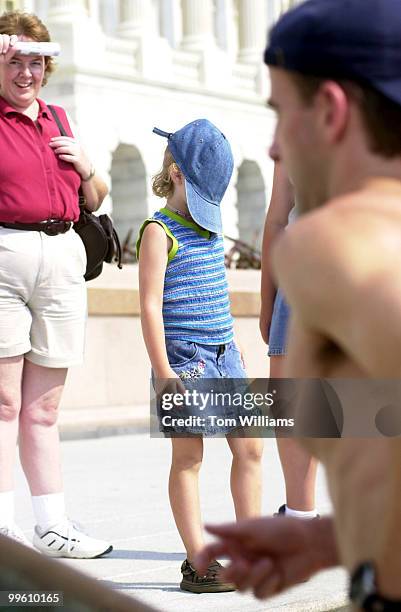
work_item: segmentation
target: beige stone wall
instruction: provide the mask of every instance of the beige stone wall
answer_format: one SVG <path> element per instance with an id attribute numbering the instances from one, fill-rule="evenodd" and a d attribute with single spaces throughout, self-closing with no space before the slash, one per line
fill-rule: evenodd
<path id="1" fill-rule="evenodd" d="M 85 362 L 83 366 L 71 368 L 62 402 L 63 407 L 68 409 L 91 408 L 110 408 L 120 406 L 148 405 L 149 399 L 149 386 L 150 366 L 142 336 L 140 324 L 136 266 L 125 266 L 123 271 L 107 266 L 104 274 L 92 283 L 88 283 L 89 313 L 87 332 Z M 244 349 L 248 376 L 253 377 L 263 377 L 268 375 L 268 359 L 266 355 L 267 349 L 260 338 L 258 322 L 259 310 L 259 290 L 260 280 L 258 271 L 228 271 L 232 309 L 235 320 L 236 338 Z"/>

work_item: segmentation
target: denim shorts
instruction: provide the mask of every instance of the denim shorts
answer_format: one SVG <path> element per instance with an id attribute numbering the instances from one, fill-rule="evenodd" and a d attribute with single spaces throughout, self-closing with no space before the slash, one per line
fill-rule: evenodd
<path id="1" fill-rule="evenodd" d="M 286 340 L 290 310 L 280 290 L 278 290 L 276 294 L 273 311 L 269 335 L 269 346 L 268 355 L 273 356 L 286 355 Z"/>
<path id="2" fill-rule="evenodd" d="M 208 392 L 212 391 L 225 393 L 242 392 L 247 385 L 246 374 L 240 352 L 233 341 L 222 345 L 208 345 L 185 341 L 166 338 L 166 349 L 170 366 L 181 379 L 187 389 L 202 392 Z M 209 436 L 225 434 L 237 428 L 230 421 L 237 421 L 238 415 L 241 410 L 238 406 L 227 405 L 227 402 L 217 402 L 213 399 L 200 410 L 198 406 L 186 405 L 172 408 L 168 411 L 169 423 L 165 424 L 162 419 L 167 415 L 158 404 L 157 411 L 159 422 L 159 429 L 166 434 L 193 435 L 200 435 Z M 190 424 L 176 424 L 179 419 L 191 420 Z M 202 424 L 197 422 L 195 417 L 202 417 Z"/>

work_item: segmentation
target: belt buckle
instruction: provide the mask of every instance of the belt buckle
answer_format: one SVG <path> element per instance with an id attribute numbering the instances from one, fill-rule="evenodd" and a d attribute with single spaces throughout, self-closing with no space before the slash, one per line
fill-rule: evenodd
<path id="1" fill-rule="evenodd" d="M 66 224 L 63 220 L 54 219 L 50 219 L 43 223 L 43 230 L 47 235 L 52 236 L 57 235 L 61 233 L 65 233 L 68 228 Z"/>
<path id="2" fill-rule="evenodd" d="M 52 236 L 56 235 L 59 233 L 60 225 L 61 221 L 57 220 L 48 220 L 44 223 L 44 227 L 43 230 L 47 235 Z"/>

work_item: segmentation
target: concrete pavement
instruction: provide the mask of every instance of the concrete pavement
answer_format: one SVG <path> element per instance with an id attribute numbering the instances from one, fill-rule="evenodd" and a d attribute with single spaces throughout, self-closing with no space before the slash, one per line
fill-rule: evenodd
<path id="1" fill-rule="evenodd" d="M 121 270 L 106 264 L 103 272 L 96 280 L 88 282 L 88 296 L 89 316 L 86 332 L 85 360 L 83 365 L 70 368 L 62 400 L 63 411 L 76 410 L 92 410 L 92 421 L 96 421 L 99 409 L 107 411 L 110 407 L 127 408 L 149 404 L 149 388 L 150 364 L 142 335 L 139 313 L 138 265 L 127 265 Z M 248 376 L 252 378 L 268 376 L 267 348 L 260 335 L 259 328 L 260 294 L 260 270 L 226 270 L 230 289 L 231 308 L 235 321 L 235 334 L 245 353 Z"/>
<path id="2" fill-rule="evenodd" d="M 69 515 L 83 524 L 90 533 L 110 540 L 114 546 L 114 552 L 101 560 L 66 560 L 62 562 L 93 576 L 115 589 L 130 595 L 134 595 L 144 602 L 166 612 L 189 609 L 193 612 L 209 611 L 252 612 L 260 611 L 283 612 L 304 612 L 340 609 L 346 602 L 345 590 L 346 580 L 342 569 L 321 573 L 308 582 L 266 602 L 258 601 L 251 596 L 234 593 L 194 595 L 180 591 L 178 584 L 180 577 L 180 565 L 185 555 L 169 508 L 167 486 L 170 457 L 170 441 L 162 439 L 152 439 L 144 432 L 129 435 L 64 441 L 62 445 L 65 486 Z M 225 439 L 205 440 L 205 458 L 201 473 L 201 497 L 204 521 L 215 522 L 233 520 L 234 515 L 229 488 L 230 453 Z M 263 513 L 273 513 L 284 500 L 284 489 L 274 439 L 265 441 Z M 32 536 L 33 519 L 28 490 L 21 471 L 18 467 L 16 498 L 18 522 L 28 537 Z M 323 474 L 318 472 L 317 501 L 320 513 L 325 514 L 331 511 Z"/>

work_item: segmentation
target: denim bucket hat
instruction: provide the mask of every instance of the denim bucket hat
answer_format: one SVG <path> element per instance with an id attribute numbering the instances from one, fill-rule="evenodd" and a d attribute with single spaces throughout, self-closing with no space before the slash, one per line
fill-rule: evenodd
<path id="1" fill-rule="evenodd" d="M 352 80 L 371 87 L 401 107 L 401 0 L 308 0 L 283 15 L 271 31 L 264 55 L 264 62 L 268 65 L 317 77 Z"/>
<path id="2" fill-rule="evenodd" d="M 188 208 L 193 219 L 203 228 L 215 233 L 222 233 L 222 225 L 220 204 L 231 178 L 234 164 L 230 145 L 226 138 L 219 129 L 206 119 L 198 119 L 186 125 L 175 133 L 169 133 L 154 127 L 153 132 L 168 139 L 168 147 L 174 159 L 184 176 Z"/>

